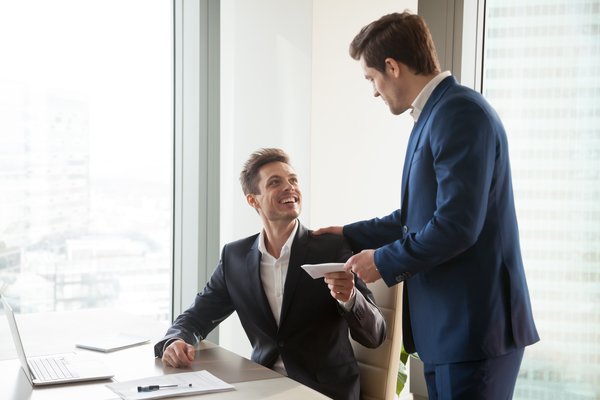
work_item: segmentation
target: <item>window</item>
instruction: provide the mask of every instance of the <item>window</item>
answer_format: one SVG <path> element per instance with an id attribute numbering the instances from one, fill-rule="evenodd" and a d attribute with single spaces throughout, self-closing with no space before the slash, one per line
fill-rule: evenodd
<path id="1" fill-rule="evenodd" d="M 0 9 L 0 125 L 0 284 L 18 312 L 30 312 L 105 307 L 116 308 L 167 321 L 171 314 L 173 195 L 173 8 L 171 1 L 118 0 L 98 1 L 70 0 L 1 2 Z"/>
<path id="2" fill-rule="evenodd" d="M 600 0 L 486 0 L 486 6 L 483 93 L 500 114 L 509 135 L 513 178 L 523 254 L 536 322 L 542 341 L 527 349 L 515 393 L 515 399 L 598 399 L 600 393 Z"/>

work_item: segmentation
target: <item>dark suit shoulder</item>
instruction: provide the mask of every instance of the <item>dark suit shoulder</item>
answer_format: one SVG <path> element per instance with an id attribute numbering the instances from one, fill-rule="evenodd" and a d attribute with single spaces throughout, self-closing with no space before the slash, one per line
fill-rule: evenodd
<path id="1" fill-rule="evenodd" d="M 444 96 L 441 97 L 437 107 L 465 108 L 485 109 L 490 108 L 489 104 L 482 94 L 468 87 L 458 84 L 449 87 Z"/>
<path id="2" fill-rule="evenodd" d="M 352 251 L 348 242 L 343 236 L 339 235 L 331 234 L 313 235 L 311 230 L 308 236 L 308 248 L 310 249 L 309 253 L 313 256 L 322 256 L 326 258 L 334 258 L 328 261 L 317 261 L 320 262 L 344 262 L 352 255 Z"/>
<path id="3" fill-rule="evenodd" d="M 328 234 L 314 235 L 311 230 L 309 233 L 309 240 L 310 240 L 319 245 L 336 247 L 339 248 L 349 246 L 347 241 L 344 236 L 333 234 Z"/>
<path id="4" fill-rule="evenodd" d="M 259 234 L 258 233 L 251 236 L 231 242 L 226 244 L 223 249 L 223 252 L 228 251 L 245 254 L 250 250 L 255 243 L 257 239 Z"/>

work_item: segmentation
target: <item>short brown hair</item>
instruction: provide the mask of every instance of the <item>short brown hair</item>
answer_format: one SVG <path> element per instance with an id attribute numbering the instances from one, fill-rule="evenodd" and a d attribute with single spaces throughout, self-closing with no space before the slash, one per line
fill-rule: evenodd
<path id="1" fill-rule="evenodd" d="M 240 174 L 240 181 L 244 194 L 259 194 L 260 192 L 258 185 L 259 181 L 259 169 L 266 164 L 273 162 L 281 162 L 290 165 L 289 157 L 283 150 L 276 148 L 262 148 L 252 153 L 246 162 Z"/>
<path id="2" fill-rule="evenodd" d="M 350 56 L 358 61 L 362 56 L 367 66 L 381 72 L 385 72 L 385 58 L 391 58 L 406 65 L 417 74 L 429 75 L 440 72 L 439 62 L 431 34 L 422 16 L 406 12 L 388 14 L 362 28 L 350 44 Z"/>

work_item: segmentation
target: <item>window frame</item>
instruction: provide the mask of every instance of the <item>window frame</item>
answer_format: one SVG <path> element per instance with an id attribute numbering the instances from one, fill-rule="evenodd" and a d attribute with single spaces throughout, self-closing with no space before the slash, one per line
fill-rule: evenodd
<path id="1" fill-rule="evenodd" d="M 460 83 L 482 93 L 483 55 L 485 0 L 420 0 L 418 4 L 418 13 L 426 20 L 434 41 L 442 70 L 450 70 Z"/>
<path id="2" fill-rule="evenodd" d="M 174 0 L 174 189 L 172 305 L 173 318 L 185 310 L 207 281 L 219 258 L 219 200 L 220 136 L 219 132 L 220 96 L 220 5 L 218 0 Z M 212 342 L 218 342 L 218 329 L 208 337 Z"/>

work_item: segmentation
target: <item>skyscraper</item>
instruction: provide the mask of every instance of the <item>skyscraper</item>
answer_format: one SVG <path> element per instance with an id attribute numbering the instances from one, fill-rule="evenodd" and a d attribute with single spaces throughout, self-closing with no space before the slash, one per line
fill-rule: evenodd
<path id="1" fill-rule="evenodd" d="M 508 133 L 517 210 L 520 226 L 521 244 L 536 321 L 542 341 L 527 349 L 515 393 L 515 399 L 600 399 L 600 0 L 487 0 L 483 87 L 485 95 L 501 115 Z"/>

